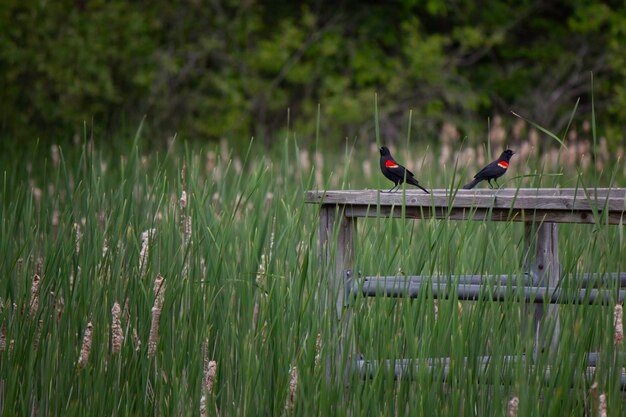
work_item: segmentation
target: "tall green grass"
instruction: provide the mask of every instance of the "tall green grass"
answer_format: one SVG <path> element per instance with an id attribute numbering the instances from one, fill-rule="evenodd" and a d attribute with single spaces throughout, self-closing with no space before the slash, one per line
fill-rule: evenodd
<path id="1" fill-rule="evenodd" d="M 58 160 L 40 149 L 20 160 L 2 160 L 0 219 L 0 292 L 6 348 L 0 353 L 0 402 L 3 416 L 29 415 L 35 407 L 40 415 L 77 416 L 199 415 L 202 394 L 206 395 L 207 415 L 286 415 L 292 367 L 298 370 L 294 415 L 368 416 L 373 415 L 504 415 L 510 398 L 519 397 L 519 416 L 597 415 L 597 401 L 592 395 L 590 385 L 597 380 L 597 393 L 606 393 L 610 415 L 624 414 L 619 380 L 624 348 L 613 344 L 613 306 L 564 306 L 560 309 L 561 342 L 554 358 L 539 354 L 534 368 L 529 361 L 505 362 L 504 357 L 532 354 L 533 335 L 526 306 L 512 299 L 506 302 L 439 300 L 436 320 L 432 296 L 424 293 L 417 299 L 357 299 L 352 302 L 354 354 L 370 359 L 451 357 L 450 376 L 443 384 L 441 367 L 432 374 L 420 371 L 413 380 L 396 380 L 384 370 L 365 381 L 352 374 L 347 388 L 327 382 L 323 365 L 315 362 L 337 342 L 329 339 L 333 310 L 320 315 L 317 295 L 323 279 L 317 244 L 317 208 L 304 205 L 303 192 L 315 188 L 389 188 L 378 171 L 378 155 L 366 145 L 348 147 L 343 156 L 304 150 L 287 138 L 281 149 L 267 152 L 255 144 L 239 156 L 224 146 L 204 148 L 175 144 L 163 153 L 144 153 L 136 143 L 118 155 L 84 144 L 82 149 L 60 149 Z M 490 273 L 520 273 L 524 246 L 523 225 L 515 223 L 467 222 L 375 218 L 358 222 L 355 267 L 368 275 Z M 564 273 L 625 271 L 623 228 L 598 224 L 560 226 L 560 259 Z M 457 187 L 477 166 L 445 164 L 407 147 L 398 150 L 398 159 L 407 161 L 422 183 L 434 187 Z M 511 163 L 529 167 L 532 177 L 509 177 L 507 186 L 573 186 L 585 172 L 566 168 L 556 176 L 531 157 Z M 156 355 L 148 357 L 148 345 L 156 297 L 153 286 L 158 273 L 166 279 Z M 112 354 L 111 309 L 116 301 L 121 305 L 125 341 L 119 354 Z M 94 325 L 91 352 L 85 367 L 77 366 L 87 323 Z M 202 389 L 205 359 L 217 362 L 217 375 L 211 394 Z M 31 285 L 39 258 L 42 263 L 38 307 L 31 313 Z M 601 351 L 601 361 L 592 378 L 584 378 L 586 351 Z M 619 165 L 610 165 L 597 185 L 625 183 Z M 180 200 L 183 189 L 188 197 L 184 217 L 191 216 L 191 237 L 185 237 Z M 154 228 L 142 277 L 142 232 Z M 490 366 L 483 371 L 477 357 L 491 355 Z M 134 342 L 134 331 L 142 343 L 138 348 Z M 543 378 L 548 368 L 552 378 Z"/>

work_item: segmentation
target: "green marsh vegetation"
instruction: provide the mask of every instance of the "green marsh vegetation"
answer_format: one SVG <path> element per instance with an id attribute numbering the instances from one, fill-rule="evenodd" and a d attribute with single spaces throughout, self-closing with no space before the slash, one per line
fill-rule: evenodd
<path id="1" fill-rule="evenodd" d="M 524 304 L 517 301 L 461 303 L 454 299 L 437 301 L 425 293 L 417 299 L 357 299 L 354 303 L 354 351 L 369 359 L 451 357 L 450 374 L 445 384 L 441 380 L 442 369 L 418 373 L 413 380 L 397 380 L 382 370 L 367 381 L 351 375 L 348 389 L 327 383 L 321 362 L 329 345 L 331 311 L 320 317 L 316 296 L 322 279 L 317 244 L 317 209 L 302 202 L 305 189 L 389 188 L 379 171 L 377 146 L 357 141 L 340 154 L 302 147 L 290 136 L 269 153 L 253 142 L 243 154 L 233 154 L 226 144 L 204 147 L 174 143 L 162 152 L 144 150 L 139 141 L 114 154 L 85 139 L 79 148 L 33 148 L 20 159 L 1 156 L 0 213 L 0 292 L 1 302 L 0 403 L 3 415 L 110 415 L 353 415 L 504 415 L 513 396 L 519 399 L 519 416 L 599 415 L 599 395 L 603 393 L 611 416 L 624 414 L 619 378 L 625 346 L 614 343 L 613 305 L 561 306 L 561 343 L 553 359 L 540 354 L 534 368 L 527 362 L 506 363 L 504 358 L 532 353 L 533 335 Z M 355 265 L 367 275 L 522 273 L 523 225 L 516 223 L 392 220 L 380 218 L 359 222 Z M 582 127 L 578 137 L 565 137 L 566 148 L 545 147 L 542 133 L 520 121 L 514 142 L 518 151 L 503 182 L 506 187 L 617 186 L 626 181 L 623 162 Z M 504 146 L 504 134 L 495 122 L 489 149 L 465 147 L 450 124 L 441 133 L 439 150 L 406 141 L 392 151 L 429 188 L 458 187 Z M 564 273 L 625 271 L 623 227 L 598 224 L 560 226 L 560 261 Z M 588 351 L 602 352 L 595 373 L 585 378 Z M 478 357 L 491 355 L 487 375 L 494 384 L 484 384 Z"/>

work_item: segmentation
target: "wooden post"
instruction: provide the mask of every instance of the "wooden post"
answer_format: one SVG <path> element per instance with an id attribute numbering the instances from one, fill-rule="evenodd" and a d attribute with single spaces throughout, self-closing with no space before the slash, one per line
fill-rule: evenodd
<path id="1" fill-rule="evenodd" d="M 534 222 L 525 224 L 525 236 L 526 248 L 524 258 L 524 266 L 529 275 L 530 285 L 555 288 L 558 284 L 561 272 L 558 254 L 558 229 L 556 223 L 543 222 L 538 224 Z M 535 332 L 535 354 L 544 350 L 547 346 L 551 355 L 556 353 L 560 333 L 558 311 L 558 305 L 545 304 L 541 306 L 530 306 L 533 311 L 533 328 Z M 540 330 L 543 323 L 544 328 L 548 323 L 553 324 L 554 328 L 551 339 L 548 343 L 540 339 Z M 544 318 L 544 311 L 547 307 L 547 317 Z M 551 320 L 546 323 L 546 319 Z"/>
<path id="2" fill-rule="evenodd" d="M 319 243 L 320 247 L 320 262 L 323 275 L 319 288 L 319 300 L 321 323 L 330 320 L 330 332 L 324 339 L 324 348 L 326 352 L 326 375 L 328 382 L 334 378 L 336 383 L 340 384 L 342 380 L 347 384 L 350 361 L 349 352 L 351 341 L 350 331 L 352 327 L 352 318 L 351 309 L 344 309 L 347 272 L 352 270 L 354 257 L 354 245 L 353 236 L 356 232 L 356 218 L 345 217 L 345 206 L 327 205 L 322 205 L 320 209 Z"/>

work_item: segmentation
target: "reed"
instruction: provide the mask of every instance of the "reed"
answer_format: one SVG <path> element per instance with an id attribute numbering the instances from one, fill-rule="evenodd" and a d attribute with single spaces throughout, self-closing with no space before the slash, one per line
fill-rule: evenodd
<path id="1" fill-rule="evenodd" d="M 514 415 L 599 415 L 600 395 L 590 395 L 585 373 L 589 351 L 602 353 L 588 378 L 597 381 L 610 415 L 624 415 L 619 377 L 625 355 L 621 304 L 563 305 L 560 309 L 561 328 L 558 352 L 553 357 L 534 351 L 533 310 L 513 297 L 499 303 L 488 300 L 458 303 L 457 297 L 436 300 L 424 292 L 415 299 L 353 299 L 340 311 L 353 317 L 344 358 L 336 356 L 337 309 L 322 310 L 322 289 L 328 279 L 319 263 L 317 207 L 303 204 L 303 191 L 316 188 L 389 189 L 388 181 L 379 174 L 377 146 L 360 137 L 341 152 L 316 149 L 288 137 L 270 150 L 254 141 L 246 151 L 229 150 L 227 142 L 215 146 L 175 143 L 163 154 L 143 148 L 140 140 L 120 152 L 85 143 L 83 148 L 59 149 L 56 163 L 49 148 L 28 150 L 20 159 L 0 155 L 0 299 L 0 370 L 2 415 L 29 415 L 36 400 L 39 415 L 152 415 L 386 415 Z M 507 187 L 614 187 L 626 184 L 620 152 L 597 138 L 594 160 L 588 157 L 594 146 L 590 131 L 576 124 L 576 135 L 565 135 L 567 149 L 552 147 L 545 134 L 520 121 L 510 130 L 503 119 L 489 147 L 463 140 L 454 125 L 446 126 L 440 146 L 426 147 L 412 138 L 395 149 L 422 184 L 454 191 L 500 148 L 510 145 L 519 150 L 502 182 Z M 445 275 L 523 272 L 524 227 L 521 223 L 373 218 L 358 220 L 354 267 L 365 275 Z M 561 273 L 565 274 L 626 271 L 626 238 L 621 228 L 598 224 L 559 226 Z M 366 380 L 349 371 L 346 384 L 334 385 L 325 378 L 329 366 L 345 367 L 361 357 L 366 360 L 450 358 L 448 368 L 437 361 L 430 370 L 421 367 L 411 380 L 396 381 L 382 368 Z M 28 172 L 23 160 L 43 168 Z M 572 280 L 566 289 L 577 290 L 582 285 Z M 618 294 L 613 284 L 603 287 L 609 294 Z M 541 337 L 551 337 L 548 325 Z M 486 368 L 480 358 L 491 357 Z"/>

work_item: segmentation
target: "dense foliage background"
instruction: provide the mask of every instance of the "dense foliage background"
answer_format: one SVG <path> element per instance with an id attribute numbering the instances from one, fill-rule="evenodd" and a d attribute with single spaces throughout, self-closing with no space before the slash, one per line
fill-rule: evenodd
<path id="1" fill-rule="evenodd" d="M 26 139 L 70 137 L 88 125 L 109 131 L 135 127 L 143 117 L 158 139 L 177 132 L 198 140 L 222 138 L 247 142 L 252 134 L 269 143 L 288 125 L 305 138 L 314 133 L 319 109 L 323 141 L 333 142 L 364 135 L 372 130 L 374 93 L 378 92 L 382 133 L 388 140 L 397 140 L 406 129 L 409 109 L 413 109 L 413 124 L 418 132 L 440 131 L 444 120 L 454 124 L 473 141 L 483 140 L 470 134 L 485 131 L 488 117 L 514 110 L 555 131 L 563 130 L 577 98 L 581 98 L 579 113 L 590 113 L 591 72 L 595 73 L 594 98 L 612 147 L 622 140 L 626 117 L 620 110 L 626 105 L 626 7 L 622 1 L 531 0 L 476 2 L 472 1 L 408 0 L 381 3 L 356 1 L 322 2 L 199 0 L 180 1 L 4 0 L 0 8 L 0 128 L 3 137 Z"/>

